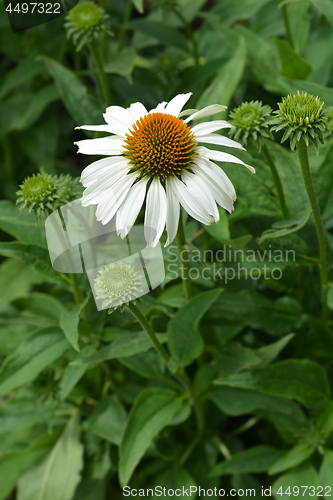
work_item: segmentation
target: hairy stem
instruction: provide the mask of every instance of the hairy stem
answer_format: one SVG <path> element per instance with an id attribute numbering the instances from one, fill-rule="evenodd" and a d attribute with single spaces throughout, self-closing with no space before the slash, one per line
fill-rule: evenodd
<path id="1" fill-rule="evenodd" d="M 311 175 L 308 158 L 307 147 L 302 136 L 301 138 L 297 143 L 297 149 L 304 181 L 307 192 L 313 213 L 316 227 L 320 251 L 320 268 L 322 292 L 322 315 L 323 319 L 327 319 L 327 305 L 328 285 L 327 262 L 327 252 L 326 247 L 325 234 L 322 220 L 320 210 Z"/>

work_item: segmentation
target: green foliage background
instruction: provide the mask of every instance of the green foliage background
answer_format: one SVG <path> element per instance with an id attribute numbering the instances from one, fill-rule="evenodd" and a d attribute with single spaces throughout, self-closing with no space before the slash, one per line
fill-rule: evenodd
<path id="1" fill-rule="evenodd" d="M 185 232 L 193 257 L 191 267 L 200 269 L 214 262 L 200 263 L 194 256 L 207 250 L 238 249 L 256 252 L 254 262 L 240 262 L 243 269 L 237 279 L 225 282 L 226 268 L 237 267 L 237 262 L 217 262 L 222 277 L 194 280 L 195 297 L 186 305 L 181 280 L 169 274 L 160 288 L 142 298 L 140 306 L 172 357 L 172 367 L 188 380 L 186 389 L 177 382 L 129 311 L 97 312 L 86 275 L 78 276 L 80 290 L 88 301 L 76 306 L 69 277 L 51 269 L 42 219 L 37 227 L 33 216 L 18 215 L 15 193 L 23 179 L 43 167 L 47 173 L 78 176 L 90 158 L 77 155 L 73 142 L 87 136 L 73 128 L 78 125 L 100 123 L 106 105 L 95 66 L 88 49 L 77 52 L 66 36 L 63 18 L 13 35 L 2 3 L 0 7 L 0 138 L 2 143 L 0 181 L 0 325 L 0 500 L 98 500 L 122 498 L 121 487 L 129 483 L 132 488 L 184 487 L 254 489 L 259 497 L 262 487 L 271 488 L 276 499 L 291 486 L 333 487 L 332 321 L 321 320 L 317 238 L 297 156 L 277 140 L 268 144 L 281 179 L 292 220 L 284 222 L 271 172 L 262 153 L 250 145 L 247 152 L 233 152 L 257 170 L 255 176 L 238 164 L 222 164 L 239 194 L 231 217 L 222 212 L 220 223 L 206 228 L 188 217 Z M 199 109 L 212 103 L 226 104 L 230 110 L 247 100 L 259 100 L 275 109 L 282 96 L 301 90 L 320 96 L 328 110 L 333 106 L 333 2 L 329 0 L 293 1 L 280 3 L 276 0 L 209 0 L 101 1 L 111 17 L 112 36 L 103 36 L 98 43 L 113 102 L 121 107 L 140 100 L 149 109 L 181 92 L 194 92 L 188 106 Z M 333 136 L 327 133 L 318 157 L 313 147 L 309 148 L 310 162 L 329 247 L 328 265 L 332 276 L 333 220 Z M 267 250 L 295 250 L 295 258 L 269 262 Z M 244 279 L 253 267 L 262 270 L 266 264 L 268 272 L 257 279 Z M 282 279 L 272 279 L 272 268 L 282 269 Z M 178 266 L 166 249 L 165 261 Z M 302 497 L 315 497 L 308 488 Z M 333 308 L 332 288 L 328 305 Z"/>

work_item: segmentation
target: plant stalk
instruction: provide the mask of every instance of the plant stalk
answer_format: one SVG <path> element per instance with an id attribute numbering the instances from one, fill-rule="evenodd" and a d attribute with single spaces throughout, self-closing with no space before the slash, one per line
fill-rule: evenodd
<path id="1" fill-rule="evenodd" d="M 103 92 L 105 101 L 108 107 L 111 103 L 111 95 L 108 80 L 103 68 L 102 60 L 97 48 L 95 41 L 94 39 L 89 45 L 90 50 L 94 60 Z"/>
<path id="2" fill-rule="evenodd" d="M 178 246 L 180 259 L 182 270 L 182 277 L 185 295 L 187 302 L 192 298 L 192 288 L 190 276 L 189 271 L 190 273 L 189 262 L 189 253 L 185 246 L 186 245 L 184 227 L 182 218 L 182 214 L 180 214 L 178 229 L 176 237 Z"/>
<path id="3" fill-rule="evenodd" d="M 327 307 L 328 285 L 327 260 L 327 253 L 324 228 L 322 220 L 319 206 L 312 179 L 308 158 L 307 147 L 302 136 L 301 138 L 297 143 L 297 148 L 300 164 L 305 185 L 313 213 L 318 237 L 320 252 L 320 268 L 322 292 L 322 318 L 326 320 L 328 311 Z"/>
<path id="4" fill-rule="evenodd" d="M 263 153 L 271 169 L 275 184 L 277 190 L 281 208 L 284 218 L 286 219 L 290 218 L 288 207 L 287 207 L 280 178 L 278 173 L 273 159 L 266 144 L 267 143 L 265 143 L 262 148 Z"/>

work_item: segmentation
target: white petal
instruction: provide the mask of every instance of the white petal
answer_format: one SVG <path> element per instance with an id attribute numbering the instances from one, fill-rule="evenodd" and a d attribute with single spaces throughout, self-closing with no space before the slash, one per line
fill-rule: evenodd
<path id="1" fill-rule="evenodd" d="M 119 130 L 115 127 L 107 124 L 102 124 L 104 125 L 85 125 L 74 128 L 77 129 L 75 130 L 79 129 L 91 131 L 106 132 L 114 134 L 118 134 L 117 130 Z M 119 131 L 120 132 L 122 132 L 122 128 L 120 126 Z"/>
<path id="2" fill-rule="evenodd" d="M 209 225 L 213 222 L 213 217 L 209 216 L 202 206 L 192 194 L 186 184 L 181 181 L 181 180 L 174 176 L 169 179 L 169 184 L 171 184 L 173 191 L 180 203 L 189 215 L 200 222 Z"/>
<path id="3" fill-rule="evenodd" d="M 157 113 L 157 112 L 164 113 L 165 111 L 165 107 L 167 103 L 168 102 L 162 101 L 164 102 L 159 103 L 157 107 L 151 110 L 150 110 L 148 114 Z"/>
<path id="4" fill-rule="evenodd" d="M 90 183 L 85 185 L 86 188 L 83 195 L 85 197 L 89 195 L 94 192 L 98 193 L 103 192 L 110 187 L 116 182 L 123 176 L 127 174 L 129 170 L 128 166 L 121 165 L 116 168 L 109 169 L 108 168 L 104 171 L 96 178 Z"/>
<path id="5" fill-rule="evenodd" d="M 148 245 L 155 247 L 159 241 L 164 229 L 166 222 L 166 214 L 167 210 L 166 199 L 166 193 L 158 178 L 154 177 L 148 191 L 146 203 L 146 208 L 144 224 L 144 233 Z"/>
<path id="6" fill-rule="evenodd" d="M 119 106 L 109 106 L 106 110 L 103 116 L 106 122 L 112 124 L 115 122 L 117 122 L 122 125 L 126 126 L 128 128 L 132 126 L 133 122 L 133 117 L 129 111 Z"/>
<path id="7" fill-rule="evenodd" d="M 132 173 L 125 176 L 121 178 L 108 189 L 104 192 L 103 197 L 98 206 L 96 213 L 97 220 L 101 220 L 102 224 L 107 224 L 111 220 L 121 204 L 124 200 L 127 194 L 137 175 L 136 173 Z"/>
<path id="8" fill-rule="evenodd" d="M 197 112 L 199 110 L 195 109 L 188 109 L 181 111 L 181 113 L 179 113 L 178 117 L 180 118 L 184 116 L 188 116 L 193 114 Z"/>
<path id="9" fill-rule="evenodd" d="M 215 134 L 210 134 L 206 135 L 197 137 L 197 141 L 207 143 L 237 148 L 245 150 L 245 149 L 241 144 L 226 137 L 221 135 Z"/>
<path id="10" fill-rule="evenodd" d="M 189 93 L 185 94 L 180 94 L 174 97 L 167 105 L 165 109 L 165 113 L 173 115 L 177 117 L 186 103 L 188 101 L 192 94 L 190 91 Z"/>
<path id="11" fill-rule="evenodd" d="M 218 183 L 218 179 L 215 172 L 211 172 L 209 176 L 203 169 L 202 169 L 197 165 L 193 165 L 192 169 L 195 174 L 202 179 L 202 181 L 208 185 L 217 203 L 227 210 L 230 214 L 233 210 L 233 200 L 223 189 Z"/>
<path id="12" fill-rule="evenodd" d="M 186 119 L 185 121 L 188 122 L 194 119 L 197 119 L 206 117 L 211 116 L 220 112 L 224 111 L 228 107 L 222 105 L 214 104 L 215 105 L 210 105 L 206 107 L 201 110 L 197 111 Z"/>
<path id="13" fill-rule="evenodd" d="M 204 136 L 211 133 L 221 129 L 224 128 L 232 128 L 232 125 L 228 122 L 224 120 L 215 120 L 217 121 L 206 122 L 198 124 L 193 127 L 192 126 L 192 131 L 196 136 L 198 139 L 200 136 Z"/>
<path id="14" fill-rule="evenodd" d="M 209 215 L 213 216 L 215 222 L 219 221 L 219 213 L 213 195 L 209 188 L 208 184 L 203 182 L 202 179 L 194 174 L 185 171 L 182 176 L 182 179 L 190 190 L 192 194 L 199 202 L 202 205 Z"/>
<path id="15" fill-rule="evenodd" d="M 107 138 L 88 139 L 82 140 L 75 143 L 79 148 L 78 152 L 83 154 L 94 155 L 117 155 L 121 154 L 124 145 L 123 140 L 118 137 L 105 137 Z"/>
<path id="16" fill-rule="evenodd" d="M 205 159 L 201 159 L 197 158 L 194 163 L 194 168 L 196 166 L 209 177 L 221 187 L 222 189 L 233 201 L 236 200 L 236 193 L 234 187 L 232 183 L 223 169 L 218 166 L 214 163 L 209 160 Z"/>
<path id="17" fill-rule="evenodd" d="M 205 151 L 205 157 L 210 159 L 212 160 L 224 162 L 237 163 L 243 165 L 249 169 L 252 173 L 255 173 L 255 169 L 253 167 L 246 164 L 238 158 L 230 154 L 214 150 L 210 150 L 206 148 L 201 148 L 206 150 Z"/>
<path id="18" fill-rule="evenodd" d="M 96 179 L 98 179 L 100 174 L 106 171 L 106 169 L 116 169 L 121 166 L 125 167 L 129 166 L 129 162 L 124 157 L 120 156 L 116 156 L 112 157 L 104 158 L 93 163 L 86 167 L 82 172 L 80 180 L 84 186 L 88 185 Z"/>
<path id="19" fill-rule="evenodd" d="M 139 102 L 138 102 L 131 104 L 129 108 L 127 108 L 127 111 L 131 114 L 132 118 L 136 121 L 140 119 L 142 117 L 148 114 L 148 112 L 143 104 Z"/>
<path id="20" fill-rule="evenodd" d="M 125 199 L 119 208 L 117 213 L 116 224 L 117 234 L 124 238 L 128 233 L 131 229 L 139 213 L 145 198 L 146 192 L 146 185 L 150 177 L 146 176 L 138 182 L 131 187 Z"/>
<path id="21" fill-rule="evenodd" d="M 167 208 L 166 225 L 167 235 L 167 239 L 165 247 L 169 245 L 175 238 L 177 233 L 179 223 L 180 211 L 180 205 L 174 191 L 172 182 L 170 182 L 170 178 L 166 180 L 166 188 Z"/>

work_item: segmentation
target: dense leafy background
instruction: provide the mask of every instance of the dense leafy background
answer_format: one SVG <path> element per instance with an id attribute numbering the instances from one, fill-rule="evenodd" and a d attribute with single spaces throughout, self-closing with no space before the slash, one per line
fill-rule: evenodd
<path id="1" fill-rule="evenodd" d="M 195 297 L 186 305 L 180 279 L 168 274 L 162 286 L 143 298 L 140 306 L 173 358 L 173 368 L 186 375 L 192 390 L 185 390 L 166 368 L 130 311 L 98 312 L 90 295 L 84 308 L 76 306 L 68 277 L 52 270 L 46 246 L 42 219 L 36 228 L 34 217 L 18 213 L 15 193 L 23 179 L 43 167 L 47 173 L 79 175 L 88 158 L 77 156 L 73 141 L 86 137 L 73 128 L 81 124 L 102 123 L 101 113 L 106 106 L 90 51 L 77 52 L 66 36 L 63 18 L 13 35 L 2 3 L 0 7 L 0 136 L 1 140 L 0 203 L 0 362 L 0 500 L 98 500 L 121 497 L 121 485 L 129 484 L 134 488 L 191 486 L 254 489 L 258 492 L 271 486 L 277 499 L 279 486 L 333 486 L 332 324 L 320 320 L 320 294 L 316 234 L 296 154 L 279 144 L 280 135 L 269 147 L 281 178 L 292 220 L 284 223 L 273 180 L 263 155 L 250 145 L 247 152 L 234 153 L 256 168 L 256 176 L 235 163 L 222 165 L 237 188 L 238 198 L 233 215 L 222 214 L 219 224 L 207 228 L 188 218 L 185 231 L 193 256 L 192 268 L 203 268 L 196 255 L 210 249 L 215 258 L 223 247 L 255 251 L 256 261 L 242 263 L 239 277 L 225 283 L 226 268 L 237 267 L 237 262 L 217 262 L 222 277 L 194 280 Z M 282 96 L 301 89 L 319 96 L 328 108 L 333 105 L 333 2 L 329 0 L 293 1 L 257 0 L 177 0 L 176 7 L 184 21 L 177 17 L 170 1 L 105 1 L 115 36 L 99 40 L 114 105 L 126 106 L 139 100 L 149 108 L 180 93 L 192 91 L 191 109 L 218 102 L 232 109 L 246 100 L 258 99 L 275 109 Z M 329 133 L 318 157 L 310 147 L 310 160 L 330 250 L 333 246 L 333 140 Z M 268 250 L 295 250 L 295 258 L 269 262 Z M 250 270 L 267 265 L 267 278 L 245 279 Z M 90 291 L 86 275 L 80 275 L 79 284 L 84 296 Z M 269 272 L 274 268 L 282 269 L 282 279 L 273 279 Z M 166 251 L 166 265 L 175 259 Z M 333 308 L 332 288 L 329 307 Z M 328 265 L 332 268 L 331 250 Z"/>

